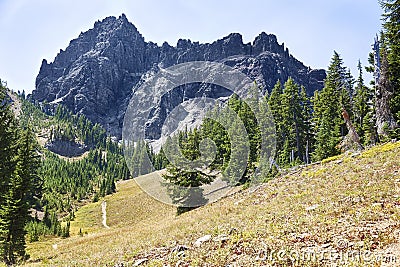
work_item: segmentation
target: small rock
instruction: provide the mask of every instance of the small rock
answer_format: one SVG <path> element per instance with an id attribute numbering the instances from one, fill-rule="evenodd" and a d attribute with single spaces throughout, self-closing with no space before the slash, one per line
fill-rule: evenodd
<path id="1" fill-rule="evenodd" d="M 306 208 L 306 211 L 310 211 L 314 210 L 319 207 L 319 204 L 315 204 L 315 205 L 310 206 Z"/>
<path id="2" fill-rule="evenodd" d="M 303 233 L 299 235 L 298 238 L 303 242 L 309 239 L 310 239 L 311 235 L 308 233 Z"/>
<path id="3" fill-rule="evenodd" d="M 234 201 L 234 205 L 238 205 L 244 201 L 244 199 L 241 199 L 235 202 Z"/>
<path id="4" fill-rule="evenodd" d="M 214 238 L 213 241 L 215 242 L 219 242 L 223 243 L 231 239 L 227 236 L 228 235 L 223 234 L 221 235 L 220 235 Z"/>
<path id="5" fill-rule="evenodd" d="M 189 249 L 190 248 L 184 245 L 178 245 L 171 251 L 174 252 L 178 252 L 185 251 Z"/>
<path id="6" fill-rule="evenodd" d="M 185 261 L 180 260 L 176 263 L 175 267 L 182 267 L 187 266 L 189 265 L 184 262 Z"/>
<path id="7" fill-rule="evenodd" d="M 360 241 L 356 243 L 355 246 L 360 249 L 361 248 L 365 247 L 364 246 L 364 242 L 362 241 Z"/>
<path id="8" fill-rule="evenodd" d="M 321 247 L 324 249 L 329 247 L 332 245 L 329 243 L 325 243 L 327 244 L 323 244 Z"/>
<path id="9" fill-rule="evenodd" d="M 229 235 L 231 235 L 235 233 L 238 233 L 238 230 L 235 228 L 231 228 L 229 232 Z"/>
<path id="10" fill-rule="evenodd" d="M 196 247 L 200 247 L 203 243 L 208 241 L 211 240 L 212 236 L 210 235 L 206 235 L 196 240 L 193 245 Z"/>
<path id="11" fill-rule="evenodd" d="M 133 265 L 134 267 L 139 266 L 148 261 L 148 259 L 146 258 L 142 258 L 144 259 L 140 259 L 136 260 L 136 261 Z"/>
<path id="12" fill-rule="evenodd" d="M 179 257 L 184 257 L 185 255 L 185 251 L 181 251 L 176 254 L 178 258 Z"/>

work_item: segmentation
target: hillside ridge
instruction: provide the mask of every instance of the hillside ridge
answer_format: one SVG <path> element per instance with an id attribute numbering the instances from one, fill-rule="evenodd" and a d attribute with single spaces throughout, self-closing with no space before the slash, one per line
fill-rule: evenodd
<path id="1" fill-rule="evenodd" d="M 77 212 L 75 221 L 71 223 L 72 237 L 67 239 L 52 239 L 28 245 L 33 262 L 79 266 L 129 264 L 142 264 L 139 266 L 163 266 L 163 264 L 201 266 L 258 266 L 272 264 L 279 266 L 329 266 L 342 260 L 348 265 L 365 266 L 366 258 L 327 258 L 340 253 L 370 252 L 378 266 L 400 266 L 399 246 L 400 242 L 400 164 L 397 159 L 400 155 L 400 142 L 373 147 L 359 154 L 346 154 L 327 159 L 319 163 L 279 177 L 255 188 L 245 189 L 221 200 L 176 217 L 174 208 L 156 201 L 140 190 L 133 180 L 118 182 L 117 193 L 104 198 L 107 203 L 107 223 L 110 229 L 104 229 L 100 202 L 84 207 Z M 288 256 L 281 259 L 275 254 L 281 250 L 302 255 L 308 250 L 319 256 L 325 250 L 325 258 L 292 261 Z M 80 230 L 88 234 L 78 236 Z M 56 243 L 57 250 L 50 247 Z"/>

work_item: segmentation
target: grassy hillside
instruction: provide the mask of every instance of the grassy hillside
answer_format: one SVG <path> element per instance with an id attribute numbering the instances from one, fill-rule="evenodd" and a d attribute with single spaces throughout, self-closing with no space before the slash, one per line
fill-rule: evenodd
<path id="1" fill-rule="evenodd" d="M 173 266 L 267 266 L 329 266 L 333 263 L 344 266 L 400 266 L 400 142 L 375 147 L 358 155 L 345 155 L 325 160 L 319 164 L 298 169 L 258 187 L 240 191 L 217 202 L 175 217 L 175 208 L 156 201 L 141 191 L 133 180 L 117 183 L 117 193 L 104 198 L 107 204 L 107 229 L 102 224 L 101 202 L 87 205 L 80 209 L 71 225 L 71 239 L 54 238 L 29 244 L 28 252 L 31 256 L 28 265 L 111 266 L 121 262 L 130 266 L 144 262 L 139 266 L 162 266 L 166 264 Z M 211 239 L 203 243 L 194 241 L 206 235 L 211 235 Z M 80 228 L 83 234 L 79 236 Z"/>

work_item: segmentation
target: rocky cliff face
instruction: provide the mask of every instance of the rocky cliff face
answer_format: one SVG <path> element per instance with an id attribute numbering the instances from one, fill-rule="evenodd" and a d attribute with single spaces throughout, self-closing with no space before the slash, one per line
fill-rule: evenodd
<path id="1" fill-rule="evenodd" d="M 83 113 L 94 122 L 99 122 L 113 135 L 120 136 L 124 113 L 134 88 L 145 75 L 150 75 L 160 68 L 165 68 L 175 64 L 193 61 L 216 61 L 221 62 L 241 71 L 254 79 L 267 90 L 271 90 L 278 79 L 285 82 L 290 75 L 298 83 L 306 87 L 309 94 L 316 90 L 321 89 L 326 75 L 324 70 L 313 70 L 294 58 L 283 44 L 279 44 L 275 35 L 262 33 L 251 43 L 244 44 L 240 34 L 234 33 L 212 43 L 203 44 L 180 39 L 175 47 L 165 43 L 160 46 L 151 42 L 146 42 L 135 26 L 128 21 L 124 14 L 118 18 L 109 17 L 95 23 L 94 28 L 80 34 L 78 38 L 72 40 L 66 50 L 61 50 L 53 62 L 49 64 L 44 58 L 36 82 L 36 88 L 30 97 L 34 100 L 56 104 L 61 103 L 76 113 Z M 168 99 L 163 99 L 155 109 L 160 111 L 163 118 L 168 113 L 160 107 L 168 105 Z M 178 98 L 173 99 L 183 99 L 182 94 L 186 93 L 178 89 Z M 193 90 L 194 86 L 189 86 L 187 90 Z"/>

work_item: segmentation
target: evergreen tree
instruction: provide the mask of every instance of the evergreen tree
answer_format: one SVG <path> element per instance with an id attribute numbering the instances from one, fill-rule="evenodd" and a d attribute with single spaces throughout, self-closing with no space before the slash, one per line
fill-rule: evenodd
<path id="1" fill-rule="evenodd" d="M 281 122 L 283 133 L 283 147 L 280 153 L 279 162 L 284 165 L 295 164 L 295 162 L 303 161 L 304 157 L 305 146 L 303 142 L 304 131 L 303 126 L 303 122 L 304 120 L 302 111 L 299 86 L 295 83 L 293 79 L 290 77 L 284 85 L 284 90 L 281 96 L 281 108 L 282 124 Z"/>
<path id="2" fill-rule="evenodd" d="M 8 258 L 8 252 L 11 248 L 8 240 L 9 228 L 11 223 L 7 208 L 9 199 L 9 192 L 16 165 L 15 154 L 16 149 L 17 133 L 16 123 L 13 114 L 9 107 L 9 102 L 6 88 L 0 80 L 0 253 L 3 261 L 8 264 L 12 264 Z"/>
<path id="3" fill-rule="evenodd" d="M 337 52 L 335 51 L 328 69 L 324 87 L 321 92 L 316 91 L 313 99 L 314 109 L 314 121 L 316 136 L 316 141 L 314 154 L 314 158 L 318 160 L 338 154 L 340 152 L 337 146 L 339 144 L 340 138 L 347 134 L 347 129 L 342 117 L 342 110 L 344 109 L 351 115 L 352 114 L 350 92 L 351 94 L 350 86 L 352 83 L 351 78 L 347 73 L 342 60 Z"/>
<path id="4" fill-rule="evenodd" d="M 261 138 L 263 149 L 260 153 L 260 157 L 258 161 L 258 170 L 256 174 L 252 178 L 252 182 L 262 182 L 270 179 L 275 177 L 277 173 L 277 169 L 274 163 L 276 154 L 276 127 L 274 118 L 270 109 L 268 105 L 269 98 L 268 93 L 264 96 L 259 103 L 260 116 L 258 121 L 260 130 L 262 131 Z"/>
<path id="5" fill-rule="evenodd" d="M 15 264 L 18 260 L 26 258 L 25 249 L 25 227 L 29 217 L 28 211 L 30 202 L 37 180 L 37 172 L 39 161 L 36 151 L 35 141 L 30 129 L 22 131 L 21 135 L 18 131 L 16 122 L 8 104 L 6 88 L 1 83 L 0 90 L 0 182 L 0 250 L 3 261 L 8 265 Z"/>
<path id="6" fill-rule="evenodd" d="M 283 122 L 282 113 L 282 105 L 281 100 L 283 92 L 282 83 L 278 80 L 271 92 L 268 102 L 269 108 L 270 106 L 270 111 L 273 117 L 275 122 L 276 132 L 276 151 L 278 152 L 282 150 L 283 149 L 284 139 L 285 134 L 284 131 L 282 123 Z"/>
<path id="7" fill-rule="evenodd" d="M 372 95 L 368 87 L 364 85 L 364 82 L 361 63 L 359 60 L 358 67 L 359 73 L 353 98 L 354 122 L 355 127 L 357 132 L 361 139 L 362 143 L 366 143 L 366 135 L 369 135 L 370 129 L 368 120 L 366 120 L 368 113 L 371 112 L 372 104 Z"/>
<path id="8" fill-rule="evenodd" d="M 34 181 L 37 175 L 37 170 L 39 166 L 39 159 L 36 150 L 35 140 L 30 128 L 22 132 L 20 140 L 18 144 L 17 161 L 16 167 L 10 181 L 10 186 L 6 196 L 6 202 L 2 210 L 1 216 L 7 224 L 2 227 L 4 234 L 4 241 L 2 242 L 4 263 L 13 264 L 20 258 L 25 259 L 25 234 L 26 236 L 25 226 L 30 216 L 28 212 L 29 206 L 29 197 L 34 185 Z"/>
<path id="9" fill-rule="evenodd" d="M 261 145 L 261 141 L 260 122 L 257 120 L 260 119 L 260 97 L 261 89 L 255 81 L 253 85 L 249 90 L 249 95 L 246 101 L 241 100 L 243 103 L 241 111 L 239 112 L 239 116 L 244 124 L 249 139 L 250 147 L 248 163 L 249 170 L 253 170 L 256 162 L 259 160 L 259 153 Z"/>
<path id="10" fill-rule="evenodd" d="M 383 23 L 384 45 L 387 50 L 388 72 L 389 79 L 392 85 L 392 90 L 393 96 L 391 97 L 390 104 L 391 111 L 400 126 L 400 56 L 400 1 L 396 0 L 380 0 L 381 7 L 383 8 Z"/>
<path id="11" fill-rule="evenodd" d="M 14 161 L 15 146 L 17 137 L 17 133 L 16 122 L 11 110 L 10 110 L 8 101 L 7 90 L 0 79 L 0 207 L 4 202 L 4 197 L 7 191 L 10 178 L 14 169 L 15 162 Z"/>
<path id="12" fill-rule="evenodd" d="M 178 151 L 174 151 L 174 149 L 179 149 L 172 146 L 168 149 L 166 151 L 174 156 L 174 162 L 170 163 L 167 168 L 167 172 L 163 176 L 169 183 L 165 184 L 170 195 L 173 203 L 177 205 L 177 215 L 197 207 L 203 205 L 207 202 L 203 195 L 203 190 L 200 186 L 211 183 L 215 177 L 214 175 L 207 174 L 197 166 L 188 166 L 184 168 L 180 165 L 186 160 L 189 160 L 189 165 L 197 160 L 200 155 L 199 147 L 200 141 L 200 132 L 196 129 L 190 132 L 186 129 L 185 131 L 181 131 L 172 138 L 176 139 L 169 142 L 179 143 L 181 154 Z M 182 155 L 185 159 L 179 158 Z"/>
<path id="13" fill-rule="evenodd" d="M 220 169 L 224 167 L 229 160 L 230 156 L 231 145 L 229 139 L 228 132 L 222 124 L 223 121 L 227 121 L 227 114 L 224 114 L 224 110 L 220 110 L 217 106 L 205 119 L 202 124 L 200 129 L 201 131 L 201 135 L 203 139 L 209 139 L 215 144 L 216 148 L 216 153 L 215 158 L 210 165 L 210 169 Z"/>
<path id="14" fill-rule="evenodd" d="M 304 154 L 303 161 L 304 163 L 309 164 L 311 161 L 311 151 L 313 147 L 315 142 L 315 138 L 314 134 L 312 130 L 312 104 L 310 99 L 307 95 L 305 87 L 301 86 L 300 98 L 302 110 L 302 121 L 300 121 L 301 125 L 302 140 L 303 156 Z"/>
<path id="15" fill-rule="evenodd" d="M 242 122 L 244 125 L 243 121 L 231 115 L 230 122 L 230 126 L 228 130 L 228 135 L 230 139 L 231 143 L 229 162 L 226 162 L 226 167 L 223 173 L 223 180 L 227 181 L 231 185 L 235 185 L 246 182 L 248 177 L 246 175 L 249 170 L 253 171 L 253 164 L 255 160 L 253 161 L 250 156 L 252 152 L 251 149 L 251 136 L 248 135 L 247 128 L 243 127 Z M 257 152 L 253 151 L 254 155 Z"/>
<path id="16" fill-rule="evenodd" d="M 376 123 L 377 133 L 384 138 L 388 138 L 391 133 L 397 126 L 396 121 L 391 110 L 390 105 L 393 98 L 393 84 L 390 78 L 390 68 L 388 60 L 388 51 L 384 40 L 386 35 L 382 34 L 381 37 L 381 47 L 378 47 L 375 51 L 375 61 L 377 61 L 377 67 L 376 65 L 378 76 L 377 83 L 375 89 L 375 101 Z"/>

